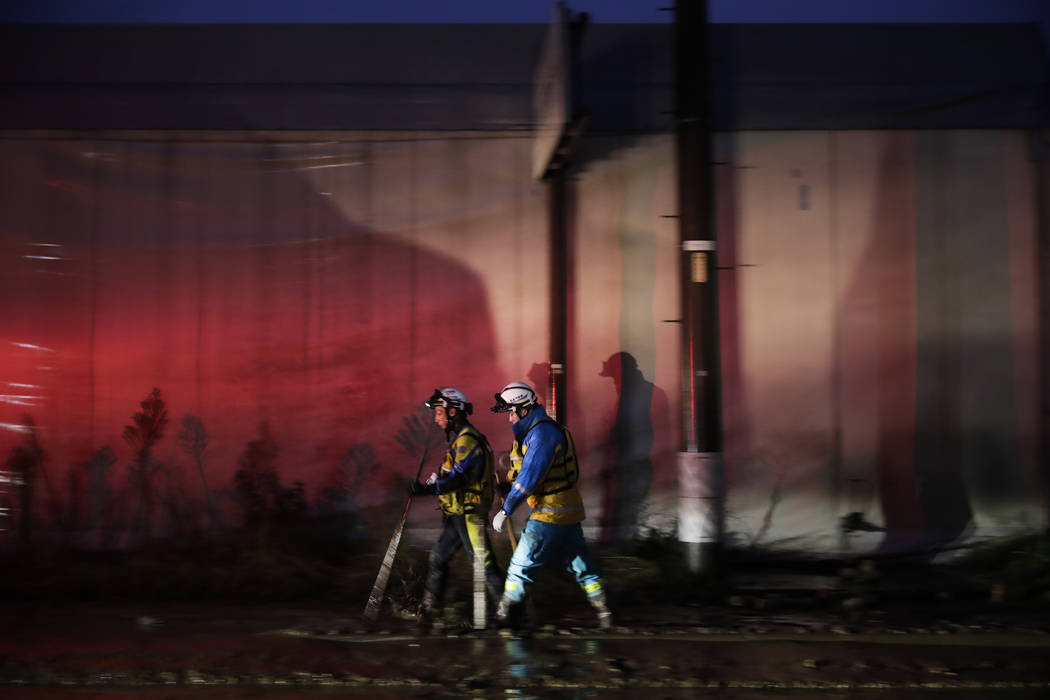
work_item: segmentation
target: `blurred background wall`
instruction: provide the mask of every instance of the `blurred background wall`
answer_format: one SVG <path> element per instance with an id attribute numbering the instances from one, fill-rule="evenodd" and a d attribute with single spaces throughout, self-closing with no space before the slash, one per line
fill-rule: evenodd
<path id="1" fill-rule="evenodd" d="M 211 501 L 232 527 L 239 504 L 233 477 L 263 444 L 284 485 L 300 482 L 310 508 L 372 509 L 364 537 L 383 539 L 426 444 L 436 467 L 442 442 L 421 403 L 437 385 L 458 385 L 475 404 L 475 420 L 499 452 L 509 448 L 510 428 L 487 410 L 494 391 L 519 378 L 546 392 L 549 310 L 546 193 L 531 177 L 528 82 L 543 27 L 371 29 L 305 28 L 6 28 L 5 111 L 0 136 L 1 380 L 0 447 L 12 475 L 25 451 L 28 415 L 43 454 L 31 508 L 42 529 L 127 529 L 144 499 L 135 444 L 123 435 L 155 387 L 169 414 L 149 461 L 151 532 L 162 537 L 210 514 Z M 819 46 L 828 72 L 847 70 L 827 57 L 846 56 L 882 76 L 890 59 L 878 41 L 859 45 L 818 28 L 725 28 L 716 44 L 716 188 L 729 544 L 811 552 L 913 550 L 1044 527 L 1045 483 L 1041 469 L 1040 215 L 1039 92 L 1046 56 L 1029 52 L 1027 29 L 983 35 L 994 47 L 1017 46 L 1004 60 L 1023 87 L 988 98 L 981 81 L 998 81 L 994 66 L 959 85 L 931 69 L 906 100 L 885 85 L 857 91 L 823 74 L 792 84 Z M 577 149 L 570 180 L 567 422 L 580 448 L 589 536 L 613 543 L 675 527 L 680 430 L 677 185 L 668 103 L 672 85 L 666 27 L 594 27 L 583 55 L 591 122 Z M 796 51 L 770 82 L 770 36 Z M 18 485 L 7 477 L 8 538 L 17 532 Z M 958 45 L 956 30 L 928 30 L 929 46 Z M 175 61 L 182 33 L 195 32 L 200 50 Z M 89 48 L 101 59 L 80 65 L 70 56 Z M 935 92 L 939 107 L 910 110 Z M 412 519 L 425 528 L 437 522 L 430 511 Z M 486 38 L 466 52 L 463 33 Z"/>

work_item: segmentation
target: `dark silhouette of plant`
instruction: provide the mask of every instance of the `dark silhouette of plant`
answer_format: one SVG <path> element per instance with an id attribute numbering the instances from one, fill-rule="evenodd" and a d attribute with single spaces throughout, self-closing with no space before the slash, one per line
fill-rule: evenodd
<path id="1" fill-rule="evenodd" d="M 260 423 L 258 438 L 249 442 L 239 460 L 239 468 L 235 471 L 233 479 L 235 488 L 245 512 L 245 523 L 249 524 L 268 511 L 274 510 L 280 493 L 280 479 L 275 464 L 279 449 L 272 437 L 267 422 Z"/>
<path id="2" fill-rule="evenodd" d="M 182 542 L 188 537 L 198 538 L 200 533 L 200 522 L 188 496 L 183 471 L 173 466 L 161 465 L 154 484 L 154 490 L 159 496 L 160 511 L 163 515 L 161 532 L 167 536 L 175 536 Z"/>
<path id="3" fill-rule="evenodd" d="M 378 472 L 379 466 L 376 461 L 374 449 L 368 444 L 360 444 L 349 448 L 341 459 L 340 465 L 330 473 L 322 490 L 321 500 L 324 510 L 338 512 L 354 510 L 361 487 L 368 474 Z"/>
<path id="4" fill-rule="evenodd" d="M 6 461 L 7 469 L 11 472 L 13 481 L 19 488 L 19 513 L 18 540 L 20 548 L 27 549 L 31 547 L 33 536 L 33 513 L 36 477 L 42 468 L 46 455 L 40 445 L 38 431 L 33 418 L 28 413 L 22 415 L 22 440 L 12 448 Z"/>
<path id="5" fill-rule="evenodd" d="M 208 446 L 210 438 L 200 418 L 190 414 L 185 414 L 182 419 L 182 427 L 177 437 L 178 443 L 182 449 L 192 457 L 197 467 L 200 478 L 203 485 L 210 522 L 210 526 L 213 531 L 217 524 L 217 513 L 213 496 L 206 479 L 204 467 L 204 453 Z"/>
<path id="6" fill-rule="evenodd" d="M 71 532 L 77 532 L 83 529 L 84 512 L 84 474 L 79 469 L 70 469 L 67 475 L 67 494 L 65 520 L 69 527 Z"/>
<path id="7" fill-rule="evenodd" d="M 297 551 L 303 552 L 332 563 L 345 562 L 347 555 L 355 549 L 354 532 L 363 526 L 359 521 L 357 505 L 368 476 L 379 469 L 373 447 L 368 444 L 360 444 L 351 447 L 345 451 L 338 465 L 334 465 L 326 472 L 309 522 L 304 521 L 297 544 Z M 294 527 L 290 537 L 295 538 Z"/>
<path id="8" fill-rule="evenodd" d="M 291 488 L 282 487 L 276 464 L 279 449 L 271 434 L 267 423 L 260 424 L 259 437 L 248 443 L 240 458 L 239 467 L 233 478 L 235 490 L 243 508 L 245 529 L 257 547 L 293 543 L 294 537 L 302 528 L 306 513 L 306 504 L 303 483 L 297 480 Z"/>
<path id="9" fill-rule="evenodd" d="M 278 494 L 275 511 L 278 520 L 285 522 L 291 522 L 301 520 L 306 513 L 304 482 L 296 480 L 290 488 L 281 488 Z"/>
<path id="10" fill-rule="evenodd" d="M 414 460 L 418 460 L 423 454 L 425 449 L 432 444 L 436 435 L 436 430 L 431 418 L 429 410 L 424 408 L 418 408 L 413 413 L 402 417 L 403 427 L 397 432 L 395 439 L 405 452 Z"/>
<path id="11" fill-rule="evenodd" d="M 105 445 L 94 452 L 90 458 L 81 466 L 86 475 L 86 486 L 87 498 L 85 520 L 85 527 L 90 532 L 99 532 L 104 527 L 108 508 L 111 500 L 111 489 L 109 483 L 109 471 L 118 459 L 110 445 Z M 107 546 L 109 541 L 107 536 L 100 534 L 99 545 Z"/>
<path id="12" fill-rule="evenodd" d="M 134 451 L 134 461 L 128 468 L 129 480 L 138 496 L 139 508 L 133 527 L 136 534 L 143 538 L 148 538 L 150 533 L 150 515 L 152 508 L 152 490 L 154 477 L 159 470 L 161 465 L 154 460 L 152 452 L 154 447 L 161 439 L 167 423 L 167 411 L 159 389 L 155 387 L 147 398 L 140 403 L 141 410 L 132 415 L 133 425 L 124 426 L 123 439 Z"/>

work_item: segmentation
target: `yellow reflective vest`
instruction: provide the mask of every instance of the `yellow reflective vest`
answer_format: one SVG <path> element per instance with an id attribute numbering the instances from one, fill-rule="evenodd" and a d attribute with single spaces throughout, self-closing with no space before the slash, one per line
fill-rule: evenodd
<path id="1" fill-rule="evenodd" d="M 437 495 L 442 512 L 451 515 L 460 515 L 478 512 L 487 515 L 493 500 L 494 467 L 495 461 L 492 451 L 483 435 L 468 423 L 451 442 L 444 461 L 439 470 L 439 478 L 445 477 L 452 473 L 458 463 L 462 465 L 466 481 L 463 485 L 450 492 Z"/>
<path id="2" fill-rule="evenodd" d="M 558 425 L 565 437 L 565 451 L 557 450 L 554 458 L 542 481 L 527 499 L 531 512 L 529 518 L 554 524 L 572 524 L 580 522 L 585 519 L 585 511 L 581 495 L 577 486 L 579 475 L 579 467 L 573 439 L 570 432 Z M 521 468 L 527 449 L 515 439 L 510 452 L 511 467 L 508 471 L 508 480 L 513 483 Z"/>

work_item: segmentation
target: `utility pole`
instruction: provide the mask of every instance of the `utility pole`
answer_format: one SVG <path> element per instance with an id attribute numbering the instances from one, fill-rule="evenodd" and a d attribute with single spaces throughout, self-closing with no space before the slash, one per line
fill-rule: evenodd
<path id="1" fill-rule="evenodd" d="M 589 19 L 587 13 L 572 13 L 563 2 L 557 2 L 533 82 L 533 108 L 536 125 L 533 146 L 533 176 L 547 184 L 548 224 L 550 247 L 549 365 L 546 408 L 551 417 L 562 423 L 566 421 L 568 345 L 568 261 L 570 202 L 570 169 L 573 150 L 586 125 L 587 115 L 580 103 L 580 77 L 579 60 L 583 34 Z"/>
<path id="2" fill-rule="evenodd" d="M 1039 399 L 1039 440 L 1038 449 L 1040 470 L 1044 481 L 1045 503 L 1047 514 L 1047 534 L 1050 535 L 1050 487 L 1050 441 L 1049 431 L 1050 427 L 1050 129 L 1044 128 L 1033 131 L 1031 138 L 1032 159 L 1036 162 L 1037 192 L 1037 224 L 1039 297 L 1038 301 L 1040 342 L 1039 365 L 1040 388 Z"/>
<path id="3" fill-rule="evenodd" d="M 568 290 L 567 268 L 568 184 L 564 166 L 547 175 L 548 225 L 550 248 L 550 273 L 549 286 L 550 294 L 549 359 L 547 397 L 547 409 L 553 419 L 565 423 L 567 346 Z"/>
<path id="4" fill-rule="evenodd" d="M 675 109 L 680 231 L 681 321 L 682 450 L 679 454 L 679 539 L 686 545 L 687 565 L 692 572 L 715 576 L 718 572 L 724 532 L 724 477 L 721 414 L 721 377 L 717 283 L 717 262 L 712 169 L 712 126 L 709 81 L 708 13 L 706 0 L 675 0 Z"/>

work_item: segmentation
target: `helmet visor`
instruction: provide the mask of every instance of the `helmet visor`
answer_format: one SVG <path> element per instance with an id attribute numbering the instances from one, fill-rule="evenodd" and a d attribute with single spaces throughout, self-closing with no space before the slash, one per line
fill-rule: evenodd
<path id="1" fill-rule="evenodd" d="M 440 389 L 435 389 L 430 398 L 424 402 L 425 407 L 432 409 L 439 406 L 449 408 L 455 408 L 461 410 L 469 415 L 472 414 L 473 408 L 472 404 L 457 397 L 451 397 L 447 395 Z"/>
<path id="2" fill-rule="evenodd" d="M 506 413 L 514 410 L 514 406 L 506 402 L 500 393 L 496 393 L 494 396 L 496 404 L 489 409 L 494 413 Z"/>
<path id="3" fill-rule="evenodd" d="M 438 406 L 446 407 L 449 406 L 449 400 L 443 395 L 439 389 L 435 389 L 433 394 L 424 403 L 425 406 L 432 409 Z"/>

